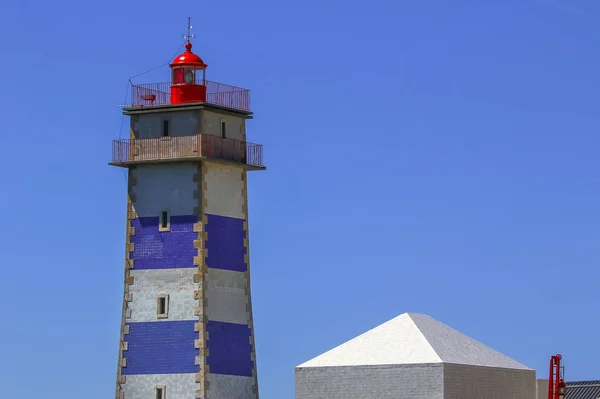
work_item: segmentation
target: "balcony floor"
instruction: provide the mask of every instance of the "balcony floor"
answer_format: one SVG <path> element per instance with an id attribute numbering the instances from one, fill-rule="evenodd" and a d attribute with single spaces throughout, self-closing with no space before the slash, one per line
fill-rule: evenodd
<path id="1" fill-rule="evenodd" d="M 123 107 L 123 114 L 128 116 L 140 114 L 157 113 L 173 111 L 180 112 L 178 111 L 187 110 L 201 109 L 216 110 L 234 115 L 242 117 L 245 119 L 253 119 L 253 113 L 250 111 L 246 111 L 216 104 L 212 104 L 207 102 L 198 102 L 194 103 L 170 104 L 142 105 L 144 106 L 129 106 Z"/>
<path id="2" fill-rule="evenodd" d="M 127 168 L 143 165 L 161 164 L 170 163 L 185 163 L 183 162 L 199 163 L 203 161 L 207 161 L 239 167 L 248 171 L 266 170 L 266 166 L 256 166 L 241 162 L 232 161 L 216 157 L 202 156 L 195 156 L 193 157 L 184 157 L 164 159 L 142 160 L 135 160 L 120 162 L 109 162 L 109 165 L 118 167 Z"/>

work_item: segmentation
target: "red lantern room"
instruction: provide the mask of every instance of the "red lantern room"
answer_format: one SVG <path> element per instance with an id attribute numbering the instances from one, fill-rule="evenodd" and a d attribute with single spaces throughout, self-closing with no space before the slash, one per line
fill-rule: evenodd
<path id="1" fill-rule="evenodd" d="M 205 70 L 207 66 L 200 57 L 192 52 L 192 43 L 188 40 L 185 46 L 186 51 L 180 55 L 176 57 L 170 65 L 172 71 L 171 88 L 171 104 L 177 104 L 199 102 L 206 102 L 206 91 Z"/>
<path id="2" fill-rule="evenodd" d="M 187 35 L 184 35 L 185 40 L 185 51 L 176 57 L 169 65 L 171 72 L 170 81 L 155 83 L 135 84 L 131 82 L 131 101 L 130 108 L 147 107 L 163 107 L 169 105 L 173 106 L 195 104 L 206 104 L 232 110 L 250 115 L 249 90 L 221 83 L 206 81 L 205 71 L 207 66 L 201 58 L 192 52 L 192 46 L 190 39 L 195 37 L 191 32 L 190 18 L 188 18 Z"/>

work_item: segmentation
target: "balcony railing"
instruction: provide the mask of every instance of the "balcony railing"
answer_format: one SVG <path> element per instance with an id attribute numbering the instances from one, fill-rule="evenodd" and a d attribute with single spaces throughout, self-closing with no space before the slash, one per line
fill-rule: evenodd
<path id="1" fill-rule="evenodd" d="M 250 111 L 250 95 L 249 90 L 224 84 L 205 80 L 204 82 L 207 88 L 206 102 L 210 104 L 245 111 Z M 147 106 L 166 105 L 170 104 L 170 98 L 171 82 L 164 82 L 162 83 L 136 84 L 132 84 L 131 99 L 132 102 L 131 107 L 140 107 Z"/>
<path id="2" fill-rule="evenodd" d="M 180 160 L 206 158 L 213 158 L 242 163 L 255 167 L 263 168 L 262 145 L 206 134 L 199 135 L 128 139 L 117 140 L 113 141 L 113 148 L 112 163 L 119 165 L 141 163 L 148 163 L 175 160 Z"/>

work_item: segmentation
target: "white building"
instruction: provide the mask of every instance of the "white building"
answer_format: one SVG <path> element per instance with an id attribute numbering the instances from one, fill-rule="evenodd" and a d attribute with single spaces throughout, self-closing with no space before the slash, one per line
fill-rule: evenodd
<path id="1" fill-rule="evenodd" d="M 532 399 L 544 396 L 543 392 L 538 393 L 535 371 L 476 341 L 427 315 L 411 313 L 405 313 L 297 367 L 295 372 L 296 384 L 296 399 L 509 399 Z"/>

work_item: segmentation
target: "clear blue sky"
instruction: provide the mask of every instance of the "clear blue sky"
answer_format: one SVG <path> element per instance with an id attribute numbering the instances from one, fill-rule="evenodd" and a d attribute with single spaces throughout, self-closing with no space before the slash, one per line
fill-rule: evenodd
<path id="1" fill-rule="evenodd" d="M 197 36 L 194 48 L 209 65 L 208 78 L 252 89 L 253 120 L 248 127 L 249 140 L 264 144 L 268 172 L 252 173 L 249 182 L 255 332 L 262 399 L 293 399 L 293 367 L 407 310 L 426 313 L 537 370 L 545 378 L 550 354 L 563 353 L 569 379 L 599 379 L 600 283 L 599 227 L 600 223 L 599 99 L 600 85 L 600 3 L 595 0 L 420 0 L 353 2 L 307 0 L 293 3 L 273 0 L 171 3 L 156 0 L 91 2 L 22 0 L 1 3 L 0 34 L 3 126 L 0 187 L 2 273 L 0 279 L 0 382 L 4 398 L 45 398 L 106 399 L 114 393 L 122 294 L 126 187 L 123 171 L 108 166 L 112 140 L 119 137 L 122 118 L 117 105 L 123 103 L 129 77 L 166 63 L 181 46 L 187 16 L 191 14 Z M 168 81 L 166 69 L 137 78 L 137 82 Z"/>

